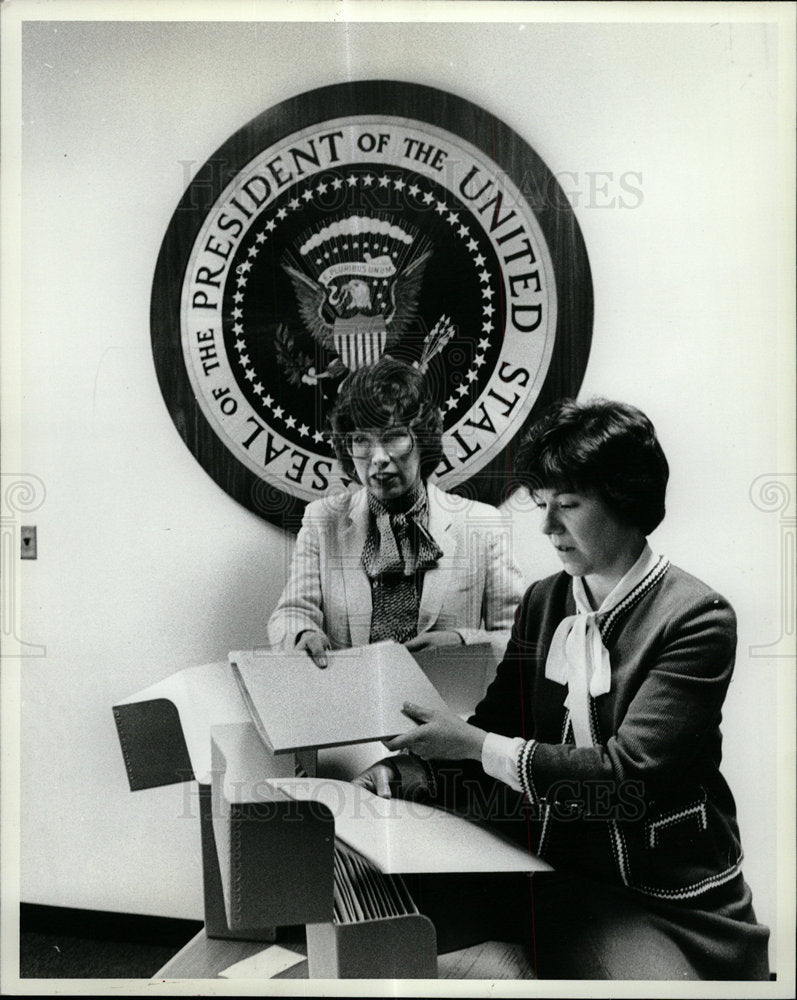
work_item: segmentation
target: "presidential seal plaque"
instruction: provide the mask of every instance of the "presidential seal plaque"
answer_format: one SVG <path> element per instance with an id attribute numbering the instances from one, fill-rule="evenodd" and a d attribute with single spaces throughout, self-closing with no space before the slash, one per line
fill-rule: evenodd
<path id="1" fill-rule="evenodd" d="M 376 81 L 335 85 L 299 95 L 267 111 L 236 133 L 196 174 L 173 216 L 157 263 L 151 309 L 153 353 L 162 393 L 178 430 L 200 463 L 231 496 L 262 516 L 296 531 L 306 502 L 351 486 L 334 458 L 326 419 L 349 373 L 387 354 L 417 366 L 428 377 L 444 417 L 444 457 L 434 476 L 440 487 L 498 504 L 512 489 L 512 444 L 542 406 L 561 396 L 577 394 L 587 361 L 592 326 L 592 289 L 587 255 L 573 211 L 550 171 L 524 141 L 491 114 L 451 94 L 407 83 Z"/>

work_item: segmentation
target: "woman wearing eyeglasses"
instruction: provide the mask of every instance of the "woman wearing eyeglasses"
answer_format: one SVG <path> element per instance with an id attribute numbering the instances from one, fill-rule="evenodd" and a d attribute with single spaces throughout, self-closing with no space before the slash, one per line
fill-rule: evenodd
<path id="1" fill-rule="evenodd" d="M 326 667 L 326 649 L 360 646 L 384 640 L 398 641 L 414 652 L 433 646 L 491 641 L 498 658 L 502 654 L 523 588 L 521 576 L 510 556 L 509 521 L 494 508 L 445 493 L 427 481 L 442 457 L 442 419 L 421 373 L 409 365 L 385 356 L 376 365 L 354 371 L 342 388 L 331 418 L 334 446 L 345 473 L 363 485 L 358 491 L 336 494 L 308 505 L 298 537 L 289 579 L 267 627 L 272 646 L 306 650 L 320 667 Z"/>

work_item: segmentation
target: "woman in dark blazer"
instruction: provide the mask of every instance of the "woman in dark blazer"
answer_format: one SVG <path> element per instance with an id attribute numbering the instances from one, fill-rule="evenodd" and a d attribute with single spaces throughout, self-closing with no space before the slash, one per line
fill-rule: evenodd
<path id="1" fill-rule="evenodd" d="M 767 979 L 767 929 L 755 921 L 750 892 L 741 874 L 742 851 L 733 796 L 721 773 L 721 711 L 733 670 L 736 639 L 735 616 L 727 601 L 708 586 L 651 551 L 645 538 L 664 517 L 668 465 L 649 419 L 631 406 L 601 401 L 586 405 L 566 400 L 556 405 L 531 433 L 517 460 L 517 472 L 543 513 L 542 527 L 563 562 L 563 572 L 531 585 L 522 600 L 506 653 L 486 694 L 467 723 L 455 716 L 409 705 L 404 709 L 418 727 L 385 745 L 411 753 L 376 764 L 358 780 L 380 794 L 390 794 L 389 779 L 407 795 L 424 795 L 492 821 L 554 865 L 553 876 L 536 876 L 516 917 L 533 949 L 538 976 L 548 978 Z"/>

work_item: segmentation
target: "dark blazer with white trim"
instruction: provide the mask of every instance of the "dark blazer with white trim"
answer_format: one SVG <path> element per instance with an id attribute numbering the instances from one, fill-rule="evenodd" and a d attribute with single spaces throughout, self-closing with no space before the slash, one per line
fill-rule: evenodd
<path id="1" fill-rule="evenodd" d="M 721 758 L 720 714 L 734 667 L 736 628 L 734 612 L 726 600 L 693 576 L 663 561 L 619 607 L 599 619 L 612 667 L 611 691 L 590 701 L 594 747 L 576 748 L 565 703 L 567 687 L 545 678 L 545 659 L 556 627 L 565 616 L 575 613 L 570 577 L 564 572 L 531 585 L 522 600 L 506 653 L 486 694 L 469 721 L 482 729 L 527 740 L 520 757 L 519 778 L 526 793 L 518 835 L 556 868 L 575 868 L 663 899 L 690 899 L 733 878 L 740 869 L 742 854 L 733 797 L 719 769 Z M 437 762 L 439 797 L 462 804 L 462 769 L 456 779 L 450 765 Z M 482 805 L 497 798 L 492 779 L 465 766 L 464 772 L 478 782 Z M 507 785 L 501 791 L 506 806 Z M 516 801 L 515 822 L 521 812 Z"/>

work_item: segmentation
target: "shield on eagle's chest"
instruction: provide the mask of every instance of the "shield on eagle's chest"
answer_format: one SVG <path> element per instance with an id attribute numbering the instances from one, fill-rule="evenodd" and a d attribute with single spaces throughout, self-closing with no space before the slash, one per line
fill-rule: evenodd
<path id="1" fill-rule="evenodd" d="M 373 318 L 358 316 L 348 320 L 337 320 L 334 327 L 333 340 L 335 350 L 339 355 L 344 365 L 351 371 L 376 363 L 384 352 L 387 339 L 386 329 L 376 330 L 372 328 Z"/>

